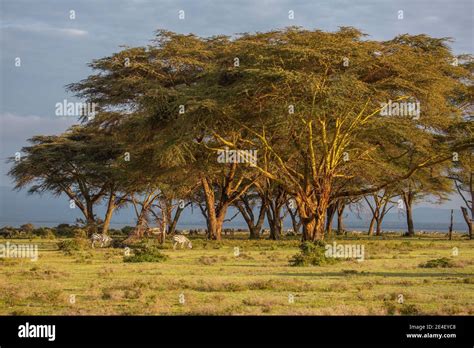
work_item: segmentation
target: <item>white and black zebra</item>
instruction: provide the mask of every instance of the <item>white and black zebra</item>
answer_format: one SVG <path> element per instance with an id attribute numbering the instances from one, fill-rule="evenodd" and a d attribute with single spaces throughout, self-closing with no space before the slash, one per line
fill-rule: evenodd
<path id="1" fill-rule="evenodd" d="M 100 242 L 100 247 L 104 247 L 104 245 L 108 245 L 112 240 L 112 238 L 104 234 L 93 233 L 91 237 L 91 242 L 92 248 L 94 248 L 96 242 Z"/>
<path id="2" fill-rule="evenodd" d="M 177 245 L 179 244 L 180 248 L 181 248 L 186 244 L 189 249 L 192 249 L 192 244 L 190 240 L 184 236 L 182 235 L 174 235 L 173 238 L 173 249 L 175 250 Z"/>

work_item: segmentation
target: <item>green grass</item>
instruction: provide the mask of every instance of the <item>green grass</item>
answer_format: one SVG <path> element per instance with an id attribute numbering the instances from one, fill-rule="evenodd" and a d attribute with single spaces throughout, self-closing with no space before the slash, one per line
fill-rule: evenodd
<path id="1" fill-rule="evenodd" d="M 448 314 L 461 315 L 474 315 L 474 241 L 460 240 L 447 241 L 435 235 L 414 238 L 388 237 L 379 241 L 353 235 L 337 242 L 365 244 L 365 261 L 347 260 L 319 266 L 295 267 L 289 266 L 289 259 L 299 252 L 297 240 L 273 241 L 249 241 L 240 236 L 217 243 L 200 239 L 193 239 L 193 249 L 172 251 L 170 241 L 159 251 L 169 258 L 157 262 L 136 263 L 124 262 L 124 249 L 114 248 L 72 250 L 66 254 L 58 248 L 58 240 L 38 239 L 4 239 L 0 243 L 36 243 L 39 248 L 39 259 L 35 262 L 25 259 L 0 259 L 0 315 L 7 315 L 161 315 L 393 315 Z M 447 258 L 454 267 L 420 268 L 429 261 Z M 452 256 L 452 247 L 458 247 L 459 256 Z M 403 295 L 403 303 L 399 303 L 399 295 Z M 239 247 L 239 257 L 233 254 Z"/>

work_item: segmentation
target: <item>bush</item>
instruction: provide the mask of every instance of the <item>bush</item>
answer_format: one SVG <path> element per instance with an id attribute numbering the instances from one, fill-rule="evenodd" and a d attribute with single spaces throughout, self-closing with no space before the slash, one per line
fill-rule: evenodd
<path id="1" fill-rule="evenodd" d="M 79 238 L 73 238 L 75 239 L 71 239 L 63 240 L 57 243 L 59 250 L 63 251 L 65 255 L 71 255 L 76 252 L 79 251 L 86 249 L 89 247 L 89 242 L 87 239 Z"/>
<path id="2" fill-rule="evenodd" d="M 83 230 L 85 229 L 78 228 L 74 228 L 73 230 L 73 234 L 74 238 L 87 239 L 88 237 L 87 231 Z"/>
<path id="3" fill-rule="evenodd" d="M 36 236 L 40 237 L 41 238 L 52 239 L 56 238 L 56 236 L 53 230 L 49 228 L 42 227 L 40 228 L 34 229 L 32 233 Z"/>
<path id="4" fill-rule="evenodd" d="M 75 227 L 68 224 L 60 224 L 55 228 L 56 232 L 56 235 L 59 237 L 74 237 L 74 231 Z"/>
<path id="5" fill-rule="evenodd" d="M 121 229 L 121 234 L 125 236 L 127 236 L 136 228 L 131 226 L 126 226 Z"/>
<path id="6" fill-rule="evenodd" d="M 5 226 L 0 229 L 0 235 L 4 237 L 5 238 L 12 238 L 17 234 L 17 230 L 13 227 L 9 226 Z"/>
<path id="7" fill-rule="evenodd" d="M 32 233 L 35 228 L 33 224 L 29 223 L 25 224 L 21 226 L 20 227 L 21 230 L 27 233 Z"/>
<path id="8" fill-rule="evenodd" d="M 430 260 L 425 263 L 420 264 L 419 267 L 424 268 L 449 268 L 456 267 L 452 260 L 442 257 L 444 258 L 441 258 Z"/>
<path id="9" fill-rule="evenodd" d="M 199 263 L 200 263 L 204 265 L 211 265 L 216 263 L 217 261 L 218 263 L 218 257 L 216 256 L 209 256 L 211 257 L 206 256 L 202 256 L 198 259 Z"/>
<path id="10" fill-rule="evenodd" d="M 124 262 L 163 262 L 169 258 L 164 254 L 157 248 L 153 246 L 142 246 L 136 247 L 133 251 L 134 255 L 130 256 L 124 256 Z"/>
<path id="11" fill-rule="evenodd" d="M 315 266 L 319 266 L 325 264 L 335 263 L 337 261 L 333 258 L 329 258 L 325 256 L 325 244 L 320 241 L 314 243 L 310 242 L 303 242 L 300 246 L 301 252 L 293 256 L 289 261 L 290 266 L 308 266 L 310 265 Z"/>
<path id="12" fill-rule="evenodd" d="M 418 307 L 416 305 L 412 304 L 406 304 L 408 305 L 403 305 L 400 310 L 400 314 L 403 315 L 420 315 L 420 311 Z"/>

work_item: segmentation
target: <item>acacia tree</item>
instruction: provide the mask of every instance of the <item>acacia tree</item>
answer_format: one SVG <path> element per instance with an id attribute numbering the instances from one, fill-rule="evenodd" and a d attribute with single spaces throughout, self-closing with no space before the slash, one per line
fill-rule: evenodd
<path id="1" fill-rule="evenodd" d="M 323 239 L 327 207 L 338 198 L 364 195 L 381 190 L 394 181 L 407 179 L 419 170 L 444 161 L 453 149 L 461 150 L 457 143 L 446 141 L 446 130 L 460 120 L 455 98 L 460 97 L 471 75 L 462 65 L 452 66 L 453 57 L 444 39 L 436 39 L 423 35 L 413 36 L 403 35 L 389 41 L 379 42 L 364 39 L 362 33 L 352 28 L 342 28 L 336 33 L 289 28 L 265 33 L 245 34 L 233 40 L 222 36 L 207 39 L 159 31 L 154 46 L 126 49 L 112 56 L 93 62 L 91 66 L 101 72 L 71 87 L 78 95 L 101 105 L 101 113 L 109 115 L 107 125 L 113 126 L 125 119 L 133 119 L 136 123 L 154 131 L 150 145 L 160 149 L 158 157 L 151 160 L 167 161 L 168 165 L 192 169 L 201 182 L 208 211 L 208 229 L 212 238 L 219 239 L 227 208 L 247 191 L 259 175 L 263 175 L 295 199 L 303 228 L 303 240 Z M 217 151 L 224 147 L 236 150 L 244 148 L 257 149 L 264 160 L 255 165 L 228 163 L 218 166 L 215 161 Z M 421 117 L 414 118 L 410 115 L 384 116 L 382 103 L 419 102 L 422 107 Z M 403 144 L 415 140 L 431 151 L 416 151 L 408 168 L 401 165 L 413 152 L 407 151 Z M 337 180 L 362 182 L 357 188 L 334 192 L 334 186 Z M 386 175 L 374 178 L 363 166 L 380 167 Z"/>
<path id="2" fill-rule="evenodd" d="M 450 168 L 449 177 L 454 183 L 457 192 L 463 201 L 465 206 L 461 206 L 461 211 L 468 228 L 469 239 L 473 239 L 474 215 L 474 204 L 473 206 L 474 198 L 474 152 L 470 151 L 461 154 L 455 153 L 453 155 L 453 167 Z M 472 140 L 474 134 L 471 121 L 465 130 Z"/>
<path id="3" fill-rule="evenodd" d="M 413 207 L 416 201 L 426 197 L 435 197 L 439 203 L 449 198 L 449 194 L 453 191 L 452 182 L 446 177 L 448 161 L 443 163 L 443 165 L 435 165 L 429 168 L 423 168 L 410 178 L 401 182 L 400 195 L 404 204 L 404 211 L 407 223 L 407 235 L 412 237 L 415 233 L 413 214 Z"/>
<path id="4" fill-rule="evenodd" d="M 365 200 L 372 214 L 372 216 L 369 227 L 368 231 L 368 235 L 372 236 L 374 231 L 374 227 L 376 224 L 376 236 L 380 236 L 382 223 L 385 216 L 393 207 L 391 199 L 397 195 L 391 190 L 386 188 L 378 192 L 372 194 L 368 196 L 364 196 L 364 200 Z"/>
<path id="5" fill-rule="evenodd" d="M 120 163 L 117 159 L 121 153 L 120 148 L 108 135 L 101 135 L 79 126 L 75 126 L 63 134 L 56 136 L 36 136 L 28 140 L 33 144 L 22 149 L 25 154 L 20 161 L 11 160 L 14 164 L 8 174 L 14 178 L 17 190 L 29 186 L 29 193 L 40 193 L 49 191 L 56 195 L 65 194 L 83 214 L 87 225 L 91 230 L 97 230 L 96 217 L 94 211 L 95 206 L 105 199 L 107 204 L 106 212 L 102 228 L 102 233 L 107 233 L 111 217 L 115 208 L 123 203 L 122 196 L 119 192 L 119 184 L 122 171 Z"/>
<path id="6" fill-rule="evenodd" d="M 459 114 L 448 98 L 461 87 L 458 77 L 466 74 L 462 67 L 451 66 L 452 56 L 443 39 L 433 39 L 423 35 L 412 37 L 406 35 L 387 42 L 361 40 L 362 34 L 356 30 L 344 28 L 334 34 L 291 28 L 287 30 L 252 35 L 247 34 L 233 41 L 230 56 L 239 58 L 240 65 L 231 69 L 227 68 L 213 74 L 230 74 L 235 77 L 230 88 L 233 97 L 228 99 L 227 105 L 234 105 L 233 112 L 226 115 L 251 134 L 247 141 L 269 155 L 269 167 L 256 166 L 259 172 L 284 187 L 289 194 L 295 197 L 303 227 L 303 240 L 323 239 L 326 210 L 333 198 L 355 196 L 378 191 L 394 181 L 408 178 L 418 170 L 446 160 L 453 144 L 443 143 L 447 127 L 459 120 Z M 381 115 L 382 103 L 387 101 L 399 102 L 418 101 L 423 107 L 422 116 L 418 119 L 406 115 L 391 117 Z M 396 160 L 404 160 L 408 155 L 400 145 L 409 138 L 429 144 L 432 151 L 428 154 L 420 153 L 407 170 L 397 167 Z M 354 190 L 343 191 L 334 196 L 333 186 L 336 179 L 352 180 L 355 176 L 365 180 L 365 185 Z M 375 181 L 360 169 L 361 163 L 385 169 L 385 178 Z M 348 57 L 349 64 L 343 64 Z"/>
<path id="7" fill-rule="evenodd" d="M 264 197 L 263 199 L 255 190 L 246 193 L 242 195 L 240 199 L 235 203 L 235 205 L 246 222 L 250 232 L 249 237 L 251 239 L 259 239 L 261 230 L 264 222 L 265 214 L 267 207 L 267 203 Z"/>

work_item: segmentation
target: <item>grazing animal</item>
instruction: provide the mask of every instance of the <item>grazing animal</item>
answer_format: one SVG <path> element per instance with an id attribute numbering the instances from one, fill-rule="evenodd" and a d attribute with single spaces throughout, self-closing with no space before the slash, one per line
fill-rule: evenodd
<path id="1" fill-rule="evenodd" d="M 100 242 L 100 247 L 102 247 L 105 245 L 109 244 L 112 240 L 112 238 L 106 235 L 103 234 L 93 233 L 91 239 L 92 248 L 94 248 L 96 242 Z"/>
<path id="2" fill-rule="evenodd" d="M 189 249 L 192 249 L 192 244 L 190 240 L 184 236 L 182 235 L 176 235 L 174 236 L 173 237 L 173 249 L 175 250 L 177 245 L 179 244 L 180 249 L 181 248 L 186 244 Z"/>

